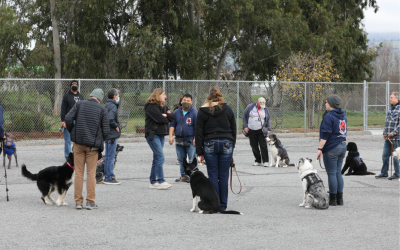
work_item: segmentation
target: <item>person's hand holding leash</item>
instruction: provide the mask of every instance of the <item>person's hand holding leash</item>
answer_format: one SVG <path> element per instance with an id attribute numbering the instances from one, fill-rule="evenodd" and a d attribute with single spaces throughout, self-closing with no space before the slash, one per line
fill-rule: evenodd
<path id="1" fill-rule="evenodd" d="M 200 162 L 202 162 L 204 161 L 204 155 L 200 155 L 198 156 L 200 160 Z"/>
<path id="2" fill-rule="evenodd" d="M 174 139 L 171 135 L 169 138 L 169 143 L 171 146 L 174 142 Z"/>
<path id="3" fill-rule="evenodd" d="M 61 128 L 66 128 L 66 124 L 67 123 L 63 122 L 62 121 Z"/>
<path id="4" fill-rule="evenodd" d="M 395 134 L 392 133 L 388 134 L 388 137 L 394 137 L 394 135 Z"/>
<path id="5" fill-rule="evenodd" d="M 319 160 L 320 159 L 322 155 L 322 151 L 320 150 L 318 150 L 317 156 L 317 160 Z"/>
<path id="6" fill-rule="evenodd" d="M 245 127 L 247 128 L 244 128 L 245 133 L 247 134 L 249 132 L 249 128 Z"/>
<path id="7" fill-rule="evenodd" d="M 162 114 L 162 116 L 167 117 L 167 114 Z"/>

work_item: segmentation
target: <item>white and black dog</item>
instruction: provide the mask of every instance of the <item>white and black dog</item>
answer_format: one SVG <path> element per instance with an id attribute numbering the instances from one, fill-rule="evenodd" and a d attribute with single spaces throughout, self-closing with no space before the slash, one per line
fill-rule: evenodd
<path id="1" fill-rule="evenodd" d="M 198 204 L 199 213 L 210 214 L 214 213 L 231 214 L 243 214 L 236 211 L 225 211 L 221 209 L 220 205 L 220 201 L 217 193 L 213 185 L 209 179 L 198 169 L 197 164 L 197 160 L 198 159 L 194 158 L 191 164 L 187 162 L 186 158 L 184 158 L 183 163 L 185 169 L 185 173 L 190 177 L 190 184 L 192 192 L 193 198 L 193 208 L 189 211 L 193 212 L 196 211 L 196 207 Z M 197 205 L 197 197 L 200 197 L 200 200 Z"/>
<path id="2" fill-rule="evenodd" d="M 329 196 L 324 187 L 323 183 L 321 179 L 318 175 L 316 170 L 314 168 L 311 163 L 312 160 L 308 158 L 305 159 L 301 158 L 297 164 L 297 167 L 299 171 L 300 177 L 302 181 L 302 185 L 304 194 L 303 202 L 299 205 L 300 207 L 322 209 L 329 209 Z"/>
<path id="3" fill-rule="evenodd" d="M 52 205 L 52 203 L 48 202 L 46 198 L 47 197 L 54 203 L 58 206 L 62 205 L 67 206 L 68 204 L 64 201 L 66 193 L 73 182 L 75 170 L 73 153 L 70 153 L 68 157 L 66 162 L 61 166 L 54 166 L 48 167 L 40 171 L 36 174 L 32 174 L 32 173 L 28 171 L 25 164 L 22 165 L 22 175 L 27 178 L 33 181 L 37 181 L 37 185 L 42 194 L 41 198 L 46 205 Z M 55 191 L 57 191 L 58 197 L 56 202 L 50 195 Z"/>
<path id="4" fill-rule="evenodd" d="M 392 157 L 397 157 L 400 162 L 400 147 L 399 147 L 397 148 L 396 148 L 392 154 Z M 400 182 L 400 179 L 399 180 Z"/>
<path id="5" fill-rule="evenodd" d="M 269 139 L 267 139 L 267 143 L 269 143 L 271 147 L 271 153 L 272 157 L 271 158 L 269 167 L 273 166 L 272 160 L 276 161 L 275 162 L 275 167 L 278 168 L 279 166 L 286 167 L 291 166 L 295 166 L 295 164 L 290 164 L 290 160 L 288 156 L 288 154 L 286 150 L 283 146 L 281 142 L 277 137 L 275 134 L 271 134 L 267 137 L 269 137 Z"/>

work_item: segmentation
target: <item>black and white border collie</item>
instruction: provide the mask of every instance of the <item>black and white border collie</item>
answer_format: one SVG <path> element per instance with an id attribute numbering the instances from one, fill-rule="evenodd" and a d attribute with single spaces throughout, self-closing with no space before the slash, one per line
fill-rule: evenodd
<path id="1" fill-rule="evenodd" d="M 66 193 L 73 182 L 75 170 L 74 163 L 74 158 L 73 153 L 70 153 L 68 157 L 66 162 L 61 166 L 51 166 L 44 169 L 35 174 L 28 171 L 25 164 L 23 164 L 21 170 L 23 176 L 33 181 L 37 181 L 37 185 L 42 194 L 41 198 L 46 205 L 52 205 L 53 202 L 58 206 L 62 205 L 65 206 L 69 205 L 64 201 Z M 50 195 L 55 191 L 59 194 L 56 202 Z M 52 203 L 47 201 L 46 197 L 48 197 Z"/>
<path id="2" fill-rule="evenodd" d="M 209 179 L 197 168 L 197 160 L 195 157 L 192 162 L 193 163 L 188 163 L 185 157 L 183 163 L 186 175 L 190 176 L 190 184 L 192 192 L 193 198 L 193 206 L 191 212 L 196 212 L 196 206 L 197 204 L 199 209 L 199 213 L 210 214 L 214 213 L 231 214 L 244 214 L 236 211 L 225 211 L 221 209 L 220 205 L 220 201 L 215 189 L 213 185 Z M 197 197 L 200 197 L 200 201 L 197 203 Z"/>

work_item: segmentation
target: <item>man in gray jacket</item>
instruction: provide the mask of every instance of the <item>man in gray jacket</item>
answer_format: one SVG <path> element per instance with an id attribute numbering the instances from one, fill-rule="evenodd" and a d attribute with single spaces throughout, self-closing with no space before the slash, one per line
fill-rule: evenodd
<path id="1" fill-rule="evenodd" d="M 95 89 L 90 95 L 90 99 L 78 102 L 76 104 L 65 117 L 66 126 L 71 135 L 71 139 L 74 143 L 74 160 L 75 166 L 74 197 L 76 204 L 76 209 L 82 209 L 83 199 L 82 193 L 85 162 L 87 165 L 87 188 L 86 208 L 88 211 L 99 207 L 95 203 L 96 169 L 99 150 L 100 149 L 104 148 L 103 144 L 109 133 L 109 119 L 107 111 L 100 103 L 104 96 L 104 93 L 102 89 Z M 75 119 L 75 125 L 73 122 Z"/>

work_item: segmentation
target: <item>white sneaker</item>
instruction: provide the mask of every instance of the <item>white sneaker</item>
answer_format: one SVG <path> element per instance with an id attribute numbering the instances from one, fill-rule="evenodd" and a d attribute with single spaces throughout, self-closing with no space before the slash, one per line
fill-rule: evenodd
<path id="1" fill-rule="evenodd" d="M 158 188 L 160 184 L 158 183 L 153 183 L 155 184 L 150 184 L 150 188 L 153 189 L 158 189 Z"/>
<path id="2" fill-rule="evenodd" d="M 164 183 L 159 184 L 157 188 L 160 189 L 166 189 L 172 187 L 172 185 L 166 182 L 162 182 Z"/>
<path id="3" fill-rule="evenodd" d="M 265 162 L 264 165 L 264 167 L 269 167 L 269 166 L 268 162 Z"/>
<path id="4" fill-rule="evenodd" d="M 252 165 L 255 166 L 263 166 L 262 163 L 258 163 L 256 162 Z"/>

